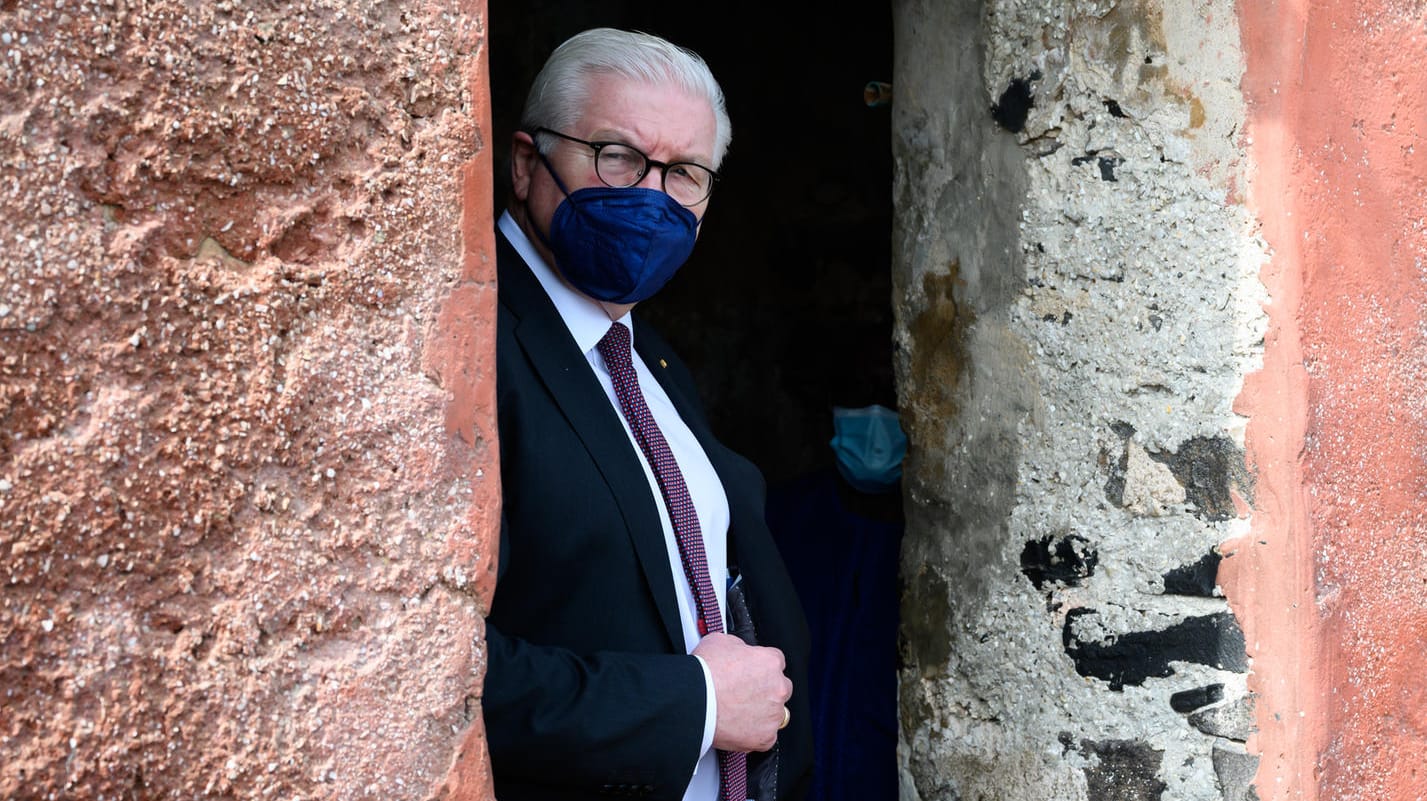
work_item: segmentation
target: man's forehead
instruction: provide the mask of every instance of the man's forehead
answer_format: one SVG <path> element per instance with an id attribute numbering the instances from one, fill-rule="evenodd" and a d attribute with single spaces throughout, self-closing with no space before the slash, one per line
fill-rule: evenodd
<path id="1" fill-rule="evenodd" d="M 657 82 L 612 75 L 599 77 L 591 82 L 582 114 L 587 118 L 653 120 L 666 127 L 687 127 L 696 129 L 706 125 L 711 129 L 715 126 L 713 110 L 708 99 L 700 92 L 688 89 L 673 81 Z"/>

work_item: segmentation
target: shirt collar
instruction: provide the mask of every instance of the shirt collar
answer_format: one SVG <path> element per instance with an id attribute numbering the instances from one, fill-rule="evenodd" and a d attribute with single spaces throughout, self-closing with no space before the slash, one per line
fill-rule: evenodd
<path id="1" fill-rule="evenodd" d="M 506 210 L 499 219 L 498 227 L 520 254 L 551 300 L 582 353 L 589 353 L 607 333 L 611 320 L 598 302 L 578 292 L 565 283 L 543 259 L 513 217 Z M 614 321 L 623 324 L 633 332 L 631 312 Z"/>

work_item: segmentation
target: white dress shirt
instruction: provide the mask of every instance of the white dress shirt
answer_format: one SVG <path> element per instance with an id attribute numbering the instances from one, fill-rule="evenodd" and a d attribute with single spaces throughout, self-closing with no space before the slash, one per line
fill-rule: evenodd
<path id="1" fill-rule="evenodd" d="M 617 414 L 640 461 L 659 511 L 676 591 L 686 650 L 691 653 L 700 640 L 694 596 L 686 576 L 673 527 L 656 477 L 621 410 L 611 376 L 596 346 L 613 324 L 600 304 L 568 286 L 543 259 L 508 212 L 499 219 L 499 227 L 516 249 L 549 296 L 579 349 L 583 352 Z M 676 460 L 696 510 L 703 537 L 709 574 L 720 610 L 724 610 L 727 580 L 727 537 L 729 510 L 726 494 L 710 460 L 636 350 L 631 355 L 641 391 L 649 409 Z M 703 659 L 697 658 L 704 672 L 707 702 L 700 756 L 683 801 L 717 801 L 719 781 L 716 753 L 712 748 L 717 708 L 711 676 Z M 636 335 L 631 314 L 612 322 L 631 328 L 631 343 Z"/>

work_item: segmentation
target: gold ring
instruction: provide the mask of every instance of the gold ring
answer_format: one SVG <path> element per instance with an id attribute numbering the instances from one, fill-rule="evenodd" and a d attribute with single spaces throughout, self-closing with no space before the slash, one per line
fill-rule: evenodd
<path id="1" fill-rule="evenodd" d="M 784 705 L 783 711 L 784 713 L 782 722 L 779 727 L 780 730 L 788 726 L 791 718 L 791 714 L 789 708 Z"/>

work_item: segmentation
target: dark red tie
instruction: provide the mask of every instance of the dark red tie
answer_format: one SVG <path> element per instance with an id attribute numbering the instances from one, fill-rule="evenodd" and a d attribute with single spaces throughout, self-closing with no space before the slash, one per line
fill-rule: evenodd
<path id="1" fill-rule="evenodd" d="M 709 575 L 701 530 L 695 509 L 678 465 L 644 400 L 631 359 L 630 334 L 624 325 L 615 322 L 597 346 L 610 373 L 623 414 L 654 473 L 669 513 L 687 580 L 693 592 L 698 612 L 698 626 L 701 634 L 724 631 L 722 617 Z M 717 751 L 722 801 L 746 801 L 746 753 Z"/>

